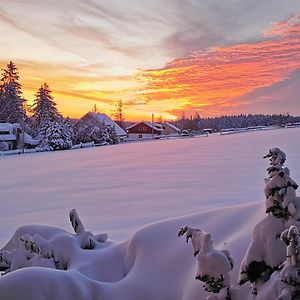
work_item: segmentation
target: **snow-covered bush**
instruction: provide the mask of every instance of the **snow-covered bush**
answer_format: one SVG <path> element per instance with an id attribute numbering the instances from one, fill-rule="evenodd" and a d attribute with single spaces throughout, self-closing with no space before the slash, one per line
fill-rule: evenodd
<path id="1" fill-rule="evenodd" d="M 243 284 L 248 281 L 252 282 L 253 293 L 256 293 L 256 283 L 262 283 L 268 280 L 270 276 L 274 271 L 279 270 L 279 267 L 285 259 L 285 244 L 279 239 L 281 232 L 285 229 L 284 225 L 280 219 L 270 215 L 266 217 L 256 225 L 252 234 L 251 242 L 240 267 L 239 283 Z"/>
<path id="2" fill-rule="evenodd" d="M 95 236 L 89 231 L 86 231 L 82 222 L 78 215 L 76 210 L 72 208 L 69 215 L 71 224 L 73 228 L 75 233 L 77 234 L 77 238 L 82 249 L 93 249 L 95 246 L 97 242 L 104 242 L 107 240 L 108 236 L 107 234 L 99 234 Z"/>
<path id="3" fill-rule="evenodd" d="M 94 142 L 95 144 L 99 144 L 106 143 L 109 138 L 105 123 L 98 120 L 92 116 L 89 117 L 81 120 L 76 124 L 75 129 L 75 137 L 76 143 L 83 143 Z"/>
<path id="4" fill-rule="evenodd" d="M 49 240 L 38 233 L 33 235 L 27 234 L 27 233 L 17 237 L 17 241 L 12 250 L 4 250 L 0 252 L 0 269 L 6 273 L 22 268 L 32 266 L 45 266 L 49 268 L 54 268 L 63 270 L 67 270 L 71 264 L 74 253 L 74 249 L 78 249 L 87 250 L 94 249 L 97 245 L 105 243 L 108 239 L 108 235 L 104 233 L 102 234 L 93 235 L 90 231 L 86 231 L 75 209 L 72 209 L 69 216 L 71 224 L 76 234 L 71 234 L 67 232 L 61 232 Z"/>
<path id="5" fill-rule="evenodd" d="M 116 130 L 114 125 L 110 125 L 108 124 L 107 123 L 106 128 L 108 136 L 107 142 L 110 144 L 118 144 L 119 142 L 119 138 L 118 138 Z"/>
<path id="6" fill-rule="evenodd" d="M 0 151 L 8 151 L 9 149 L 9 147 L 7 143 L 3 141 L 0 141 Z"/>
<path id="7" fill-rule="evenodd" d="M 299 254 L 300 250 L 300 242 L 299 231 L 297 227 L 293 225 L 283 231 L 280 237 L 286 244 L 286 260 L 282 264 L 279 271 L 274 272 L 270 278 L 270 280 L 260 287 L 260 291 L 256 299 L 259 300 L 271 299 L 280 300 L 298 300 L 300 297 L 300 275 L 299 271 L 300 265 L 300 258 Z"/>
<path id="8" fill-rule="evenodd" d="M 218 250 L 214 248 L 210 234 L 204 231 L 186 226 L 180 228 L 178 236 L 186 235 L 186 243 L 191 238 L 194 254 L 197 258 L 198 264 L 198 270 L 195 279 L 202 281 L 204 284 L 205 290 L 218 295 L 213 297 L 208 295 L 207 299 L 231 300 L 230 291 L 230 277 L 229 273 L 233 268 L 233 260 L 228 251 L 226 250 Z"/>
<path id="9" fill-rule="evenodd" d="M 42 133 L 42 139 L 38 147 L 38 151 L 48 151 L 61 150 L 70 149 L 72 146 L 72 138 L 69 132 L 63 125 L 58 122 L 54 121 L 55 122 L 48 122 L 45 126 Z"/>

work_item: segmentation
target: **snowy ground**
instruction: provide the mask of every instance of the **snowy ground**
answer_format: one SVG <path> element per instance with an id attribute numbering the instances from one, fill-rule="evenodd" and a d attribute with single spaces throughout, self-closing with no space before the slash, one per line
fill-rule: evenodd
<path id="1" fill-rule="evenodd" d="M 31 233 L 39 232 L 56 242 L 63 235 L 69 236 L 65 240 L 72 240 L 67 246 L 71 254 L 68 271 L 47 270 L 35 268 L 13 272 L 0 279 L 0 299 L 91 299 L 99 294 L 106 300 L 138 300 L 142 299 L 157 300 L 184 300 L 205 299 L 200 283 L 194 280 L 196 267 L 191 247 L 175 235 L 180 225 L 188 225 L 198 227 L 212 233 L 216 246 L 229 249 L 237 264 L 233 272 L 235 281 L 240 262 L 248 246 L 253 227 L 264 216 L 263 193 L 267 162 L 261 158 L 271 147 L 281 147 L 288 157 L 286 166 L 290 167 L 293 180 L 300 182 L 299 128 L 221 136 L 217 135 L 188 139 L 157 141 L 59 152 L 0 157 L 0 186 L 1 196 L 0 241 L 2 245 L 12 236 L 16 228 L 25 224 L 45 224 L 60 227 L 70 232 L 71 228 L 68 219 L 68 213 L 71 208 L 76 208 L 87 229 L 95 233 L 107 232 L 111 240 L 125 240 L 124 242 L 93 250 L 80 250 L 73 245 L 73 236 L 60 230 L 27 227 L 23 231 Z M 47 283 L 55 287 L 55 294 L 45 291 Z M 173 219 L 150 225 L 146 224 L 168 218 Z M 42 286 L 37 290 L 33 282 L 39 282 Z M 13 292 L 16 286 L 20 286 L 20 294 Z M 20 237 L 18 231 L 15 241 Z"/>
<path id="2" fill-rule="evenodd" d="M 207 137 L 173 140 L 156 141 L 67 151 L 8 156 L 0 158 L 0 195 L 1 201 L 0 222 L 0 243 L 3 244 L 13 233 L 17 227 L 23 224 L 47 224 L 69 229 L 69 224 L 66 218 L 70 209 L 76 208 L 91 231 L 107 231 L 113 240 L 123 240 L 143 225 L 160 220 L 234 204 L 245 204 L 264 200 L 263 192 L 266 163 L 262 158 L 268 149 L 275 146 L 282 148 L 288 155 L 287 166 L 291 167 L 293 178 L 300 183 L 300 155 L 299 128 L 293 128 L 223 136 L 213 135 Z"/>

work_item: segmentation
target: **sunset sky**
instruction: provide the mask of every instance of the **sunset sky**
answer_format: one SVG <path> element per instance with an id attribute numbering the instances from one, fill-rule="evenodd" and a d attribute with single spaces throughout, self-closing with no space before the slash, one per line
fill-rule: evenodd
<path id="1" fill-rule="evenodd" d="M 300 116 L 300 0 L 146 0 L 8 0 L 0 0 L 0 25 L 1 31 L 0 54 L 0 65 L 3 69 L 11 59 L 18 65 L 24 95 L 31 104 L 36 91 L 43 82 L 47 82 L 52 90 L 59 109 L 64 116 L 81 117 L 96 104 L 100 111 L 110 114 L 118 100 L 123 99 L 127 120 L 149 120 L 152 113 L 165 119 L 174 119 L 178 116 L 198 113 L 202 116 L 212 116 L 243 113 L 288 113 Z"/>

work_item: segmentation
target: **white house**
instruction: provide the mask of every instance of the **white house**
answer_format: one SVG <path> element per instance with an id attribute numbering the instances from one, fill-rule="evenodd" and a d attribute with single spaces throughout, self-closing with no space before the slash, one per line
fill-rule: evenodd
<path id="1" fill-rule="evenodd" d="M 8 123 L 0 123 L 0 142 L 5 142 L 8 146 L 8 150 L 12 150 L 16 149 L 19 143 L 29 146 L 34 146 L 38 144 L 38 141 L 33 139 L 32 137 L 24 132 L 23 131 L 20 125 L 21 124 L 15 123 L 14 124 Z"/>

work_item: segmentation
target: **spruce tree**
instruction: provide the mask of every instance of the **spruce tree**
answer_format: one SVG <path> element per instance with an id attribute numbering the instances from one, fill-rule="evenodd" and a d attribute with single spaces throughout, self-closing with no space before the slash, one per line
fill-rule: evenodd
<path id="1" fill-rule="evenodd" d="M 7 68 L 1 70 L 3 71 L 1 80 L 0 91 L 0 121 L 4 122 L 13 123 L 18 123 L 23 124 L 25 120 L 25 115 L 24 108 L 25 100 L 22 96 L 21 85 L 19 82 L 19 75 L 18 70 L 15 64 L 11 61 L 7 66 Z"/>
<path id="2" fill-rule="evenodd" d="M 268 178 L 265 178 L 265 185 L 264 192 L 266 197 L 265 202 L 267 216 L 256 225 L 252 234 L 252 239 L 241 265 L 240 270 L 239 284 L 243 284 L 249 281 L 252 283 L 252 292 L 257 295 L 257 299 L 275 299 L 279 300 L 288 299 L 296 300 L 298 296 L 287 298 L 283 298 L 284 294 L 266 297 L 264 289 L 266 282 L 273 278 L 270 282 L 275 282 L 273 289 L 270 289 L 272 293 L 278 292 L 281 288 L 277 281 L 274 281 L 274 277 L 278 276 L 281 269 L 281 282 L 292 285 L 300 291 L 300 282 L 298 274 L 291 266 L 290 262 L 285 263 L 287 251 L 286 247 L 292 242 L 291 246 L 288 251 L 298 251 L 299 244 L 297 239 L 297 245 L 294 245 L 293 234 L 297 236 L 300 225 L 300 198 L 297 197 L 295 191 L 299 186 L 290 176 L 290 172 L 288 168 L 283 166 L 286 160 L 286 156 L 284 152 L 278 148 L 272 148 L 264 158 L 268 158 L 271 165 L 267 168 Z M 299 263 L 300 259 L 293 257 L 298 261 L 292 266 L 300 267 Z M 297 278 L 297 285 L 292 279 Z"/>
<path id="3" fill-rule="evenodd" d="M 32 117 L 34 130 L 35 134 L 40 136 L 44 134 L 49 122 L 59 122 L 62 117 L 56 108 L 56 104 L 47 83 L 44 83 L 39 89 L 35 95 L 36 97 L 32 109 L 33 113 Z"/>

